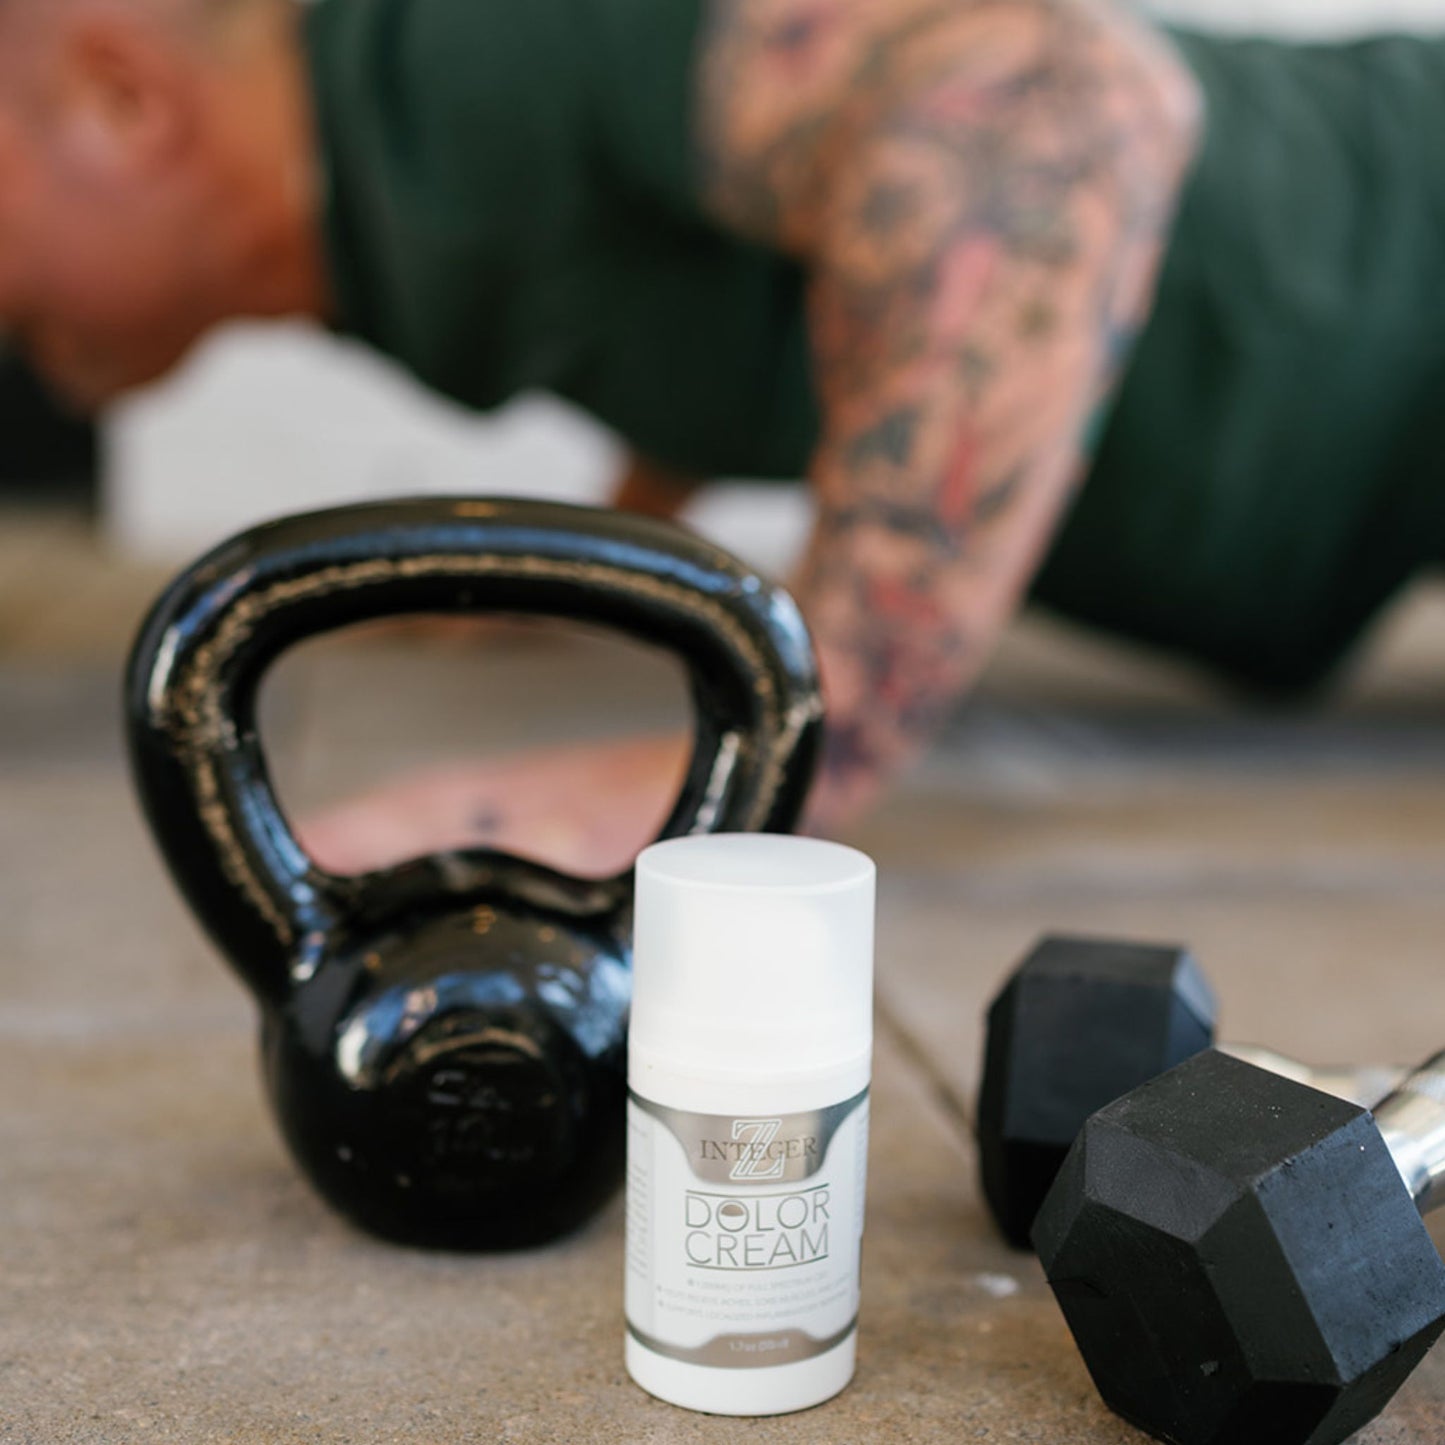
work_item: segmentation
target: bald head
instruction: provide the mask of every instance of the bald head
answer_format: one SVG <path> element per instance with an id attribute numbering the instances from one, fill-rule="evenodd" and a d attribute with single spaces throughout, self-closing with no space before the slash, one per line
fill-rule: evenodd
<path id="1" fill-rule="evenodd" d="M 210 327 L 232 316 L 313 313 L 323 308 L 316 212 L 317 166 L 295 0 L 0 0 L 0 327 L 13 332 L 54 384 L 85 405 L 165 373 Z"/>
<path id="2" fill-rule="evenodd" d="M 9 27 L 27 27 L 33 30 L 51 29 L 72 19 L 77 11 L 106 12 L 129 11 L 177 30 L 213 35 L 233 25 L 264 14 L 274 15 L 295 8 L 295 0 L 0 0 L 0 24 Z"/>
<path id="3" fill-rule="evenodd" d="M 103 5 L 145 10 L 174 19 L 202 19 L 214 21 L 239 11 L 269 5 L 274 8 L 279 0 L 0 0 L 0 16 L 30 15 L 48 17 L 79 4 Z"/>

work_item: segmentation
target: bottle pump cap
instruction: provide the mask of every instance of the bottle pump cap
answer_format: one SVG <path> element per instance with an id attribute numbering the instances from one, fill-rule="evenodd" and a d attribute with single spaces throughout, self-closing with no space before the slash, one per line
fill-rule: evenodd
<path id="1" fill-rule="evenodd" d="M 632 1044 L 679 1067 L 743 1073 L 788 1073 L 850 1062 L 871 1050 L 876 870 L 868 856 L 839 844 L 782 835 L 735 834 L 691 837 L 658 844 L 642 853 L 637 865 Z"/>

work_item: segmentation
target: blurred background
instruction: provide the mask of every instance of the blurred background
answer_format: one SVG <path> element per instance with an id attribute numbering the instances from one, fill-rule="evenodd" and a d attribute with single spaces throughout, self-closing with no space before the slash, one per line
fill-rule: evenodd
<path id="1" fill-rule="evenodd" d="M 180 374 L 88 425 L 60 413 L 15 356 L 0 359 L 0 557 L 0 657 L 33 666 L 118 660 L 153 593 L 174 570 L 233 532 L 281 513 L 407 493 L 512 494 L 599 504 L 608 497 L 624 457 L 616 439 L 592 420 L 552 397 L 527 396 L 491 416 L 474 415 L 428 393 L 383 358 L 310 327 L 275 325 L 231 327 L 204 346 Z M 1423 761 L 1440 756 L 1438 706 L 1445 669 L 1445 586 L 1431 580 L 1388 617 L 1330 711 L 1281 719 L 1264 712 L 1238 713 L 1236 699 L 1190 668 L 1037 616 L 1021 619 L 941 756 L 952 777 L 972 758 L 972 786 L 1006 790 L 1021 781 L 1079 785 L 1079 768 L 1111 759 L 1147 764 L 1152 749 L 1174 759 L 1205 756 L 1310 759 L 1320 765 Z M 1445 28 L 1445 0 L 1140 0 L 1142 7 L 1173 21 L 1235 32 L 1326 38 L 1393 29 Z M 807 489 L 720 482 L 691 503 L 688 521 L 766 570 L 784 577 L 809 528 Z M 363 717 L 327 700 L 336 690 L 315 681 L 316 707 L 330 716 L 309 756 L 325 774 L 351 728 L 388 742 L 399 763 L 479 744 L 473 707 L 426 707 L 398 673 L 391 711 L 372 699 Z M 666 709 L 648 716 L 640 681 L 603 732 L 626 731 L 632 722 L 668 726 L 684 716 L 683 698 L 669 672 Z M 282 670 L 298 679 L 324 677 L 336 647 L 325 643 Z M 536 741 L 548 741 L 577 723 L 560 700 Z M 333 796 L 341 776 L 302 798 Z M 483 667 L 473 684 L 484 695 L 492 685 Z M 514 718 L 520 742 L 537 723 Z"/>
<path id="2" fill-rule="evenodd" d="M 180 377 L 105 417 L 97 437 L 39 404 L 33 386 L 13 360 L 0 369 L 0 484 L 6 496 L 89 502 L 99 534 L 120 556 L 146 561 L 180 561 L 241 527 L 283 511 L 411 491 L 527 493 L 580 501 L 602 501 L 619 459 L 614 440 L 591 422 L 550 399 L 524 399 L 495 416 L 479 419 L 433 399 L 377 358 L 310 330 L 283 328 L 235 328 L 206 347 Z M 1230 30 L 1326 37 L 1387 28 L 1445 27 L 1445 0 L 1148 0 L 1146 8 L 1175 20 Z M 781 570 L 807 529 L 807 501 L 798 489 L 723 488 L 700 500 L 693 521 L 763 564 Z"/>
<path id="3" fill-rule="evenodd" d="M 590 419 L 551 397 L 527 397 L 491 416 L 472 415 L 427 393 L 384 359 L 312 328 L 284 326 L 234 326 L 204 346 L 180 375 L 110 411 L 95 427 L 67 417 L 51 404 L 17 358 L 0 353 L 0 504 L 12 513 L 0 531 L 0 649 L 14 658 L 117 657 L 155 589 L 173 570 L 232 532 L 285 512 L 413 492 L 504 493 L 601 503 L 608 495 L 623 458 L 616 439 Z M 989 700 L 1028 693 L 1041 668 L 1059 700 L 1117 716 L 1135 707 L 1227 713 L 1232 705 L 1201 674 L 1046 620 L 1028 617 L 1016 627 L 972 717 L 986 716 Z M 1238 32 L 1326 38 L 1390 29 L 1445 28 L 1445 0 L 1140 0 L 1142 7 L 1174 21 Z M 1426 582 L 1387 621 L 1336 711 L 1405 706 L 1437 695 L 1445 588 Z M 693 502 L 687 519 L 763 568 L 784 576 L 809 527 L 806 489 L 720 483 Z M 1238 727 L 1270 727 L 1258 717 Z"/>

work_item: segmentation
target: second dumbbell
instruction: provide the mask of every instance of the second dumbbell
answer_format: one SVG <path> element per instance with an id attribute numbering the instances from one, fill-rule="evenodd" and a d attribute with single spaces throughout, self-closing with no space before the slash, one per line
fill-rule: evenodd
<path id="1" fill-rule="evenodd" d="M 1043 939 L 1010 977 L 989 1010 L 985 1059 L 978 1106 L 978 1141 L 983 1194 L 1000 1229 L 1014 1247 L 1027 1250 L 1032 1224 L 1075 1138 L 1093 1112 L 1213 1045 L 1218 1009 L 1214 992 L 1190 951 L 1181 947 L 1057 935 Z M 1268 1070 L 1368 1107 L 1389 1093 L 1404 1071 L 1387 1069 L 1316 1070 L 1267 1050 L 1240 1046 L 1227 1051 Z"/>

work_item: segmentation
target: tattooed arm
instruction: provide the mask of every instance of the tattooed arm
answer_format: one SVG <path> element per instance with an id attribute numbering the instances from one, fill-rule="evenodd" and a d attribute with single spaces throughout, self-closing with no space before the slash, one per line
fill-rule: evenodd
<path id="1" fill-rule="evenodd" d="M 724 224 L 797 254 L 810 268 L 814 366 L 826 423 L 812 474 L 821 514 L 796 590 L 818 638 L 830 709 L 831 739 L 811 825 L 826 831 L 856 814 L 925 743 L 981 669 L 1040 560 L 1082 466 L 1083 436 L 1145 314 L 1174 201 L 1191 154 L 1196 124 L 1193 84 L 1171 56 L 1134 22 L 1079 0 L 717 0 L 703 61 L 702 133 L 710 203 Z"/>

